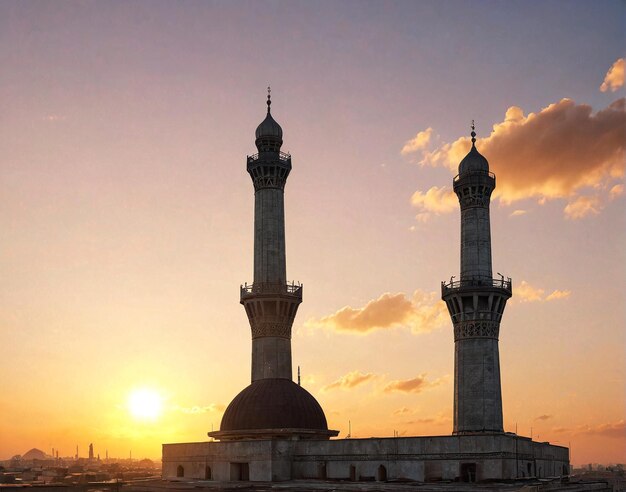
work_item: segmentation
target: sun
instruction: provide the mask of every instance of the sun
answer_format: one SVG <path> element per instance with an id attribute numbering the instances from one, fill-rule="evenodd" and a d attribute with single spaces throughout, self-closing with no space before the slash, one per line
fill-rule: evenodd
<path id="1" fill-rule="evenodd" d="M 128 410 L 133 417 L 138 420 L 146 420 L 153 421 L 158 419 L 162 412 L 163 399 L 159 392 L 155 390 L 147 388 L 140 388 L 132 391 L 128 398 Z"/>

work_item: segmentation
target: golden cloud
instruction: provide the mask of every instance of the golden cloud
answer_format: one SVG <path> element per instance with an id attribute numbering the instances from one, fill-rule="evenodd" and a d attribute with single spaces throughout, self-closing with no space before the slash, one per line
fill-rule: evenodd
<path id="1" fill-rule="evenodd" d="M 204 406 L 180 407 L 176 407 L 176 410 L 186 414 L 191 414 L 214 413 L 221 413 L 225 411 L 226 406 L 222 404 L 211 403 L 211 404 Z"/>
<path id="2" fill-rule="evenodd" d="M 522 280 L 519 285 L 515 287 L 514 294 L 515 299 L 520 302 L 547 302 L 560 299 L 566 299 L 571 295 L 571 291 L 567 290 L 555 290 L 547 296 L 544 296 L 546 290 L 534 287 L 524 280 Z"/>
<path id="3" fill-rule="evenodd" d="M 430 217 L 432 213 L 437 214 L 450 212 L 458 208 L 458 199 L 451 188 L 444 186 L 439 188 L 434 186 L 424 193 L 420 191 L 416 191 L 411 198 L 411 204 L 419 209 L 416 219 L 422 222 L 426 222 Z"/>
<path id="4" fill-rule="evenodd" d="M 615 91 L 624 85 L 625 62 L 624 58 L 618 58 L 609 69 L 606 74 L 603 82 L 599 88 L 601 92 L 605 92 L 609 90 L 613 93 Z"/>
<path id="5" fill-rule="evenodd" d="M 594 426 L 582 425 L 572 428 L 557 427 L 551 430 L 557 433 L 565 433 L 575 435 L 585 434 L 588 435 L 595 435 L 612 438 L 626 439 L 626 421 L 622 419 L 614 423 L 599 424 Z"/>
<path id="6" fill-rule="evenodd" d="M 322 391 L 328 391 L 334 389 L 340 388 L 345 389 L 350 389 L 365 383 L 377 377 L 371 373 L 364 373 L 357 371 L 352 371 L 326 386 L 322 387 Z"/>
<path id="7" fill-rule="evenodd" d="M 513 106 L 507 110 L 503 121 L 494 125 L 490 136 L 477 140 L 477 147 L 490 163 L 490 168 L 497 176 L 497 187 L 492 197 L 507 205 L 520 200 L 532 198 L 542 202 L 548 199 L 569 199 L 567 216 L 572 218 L 599 210 L 599 206 L 584 209 L 584 200 L 579 202 L 581 190 L 586 188 L 606 189 L 625 175 L 625 157 L 626 141 L 623 137 L 626 132 L 626 100 L 622 98 L 593 114 L 591 106 L 564 99 L 526 116 L 521 108 Z M 445 143 L 431 151 L 422 150 L 422 165 L 447 167 L 456 175 L 459 163 L 471 147 L 470 137 L 462 137 L 451 143 Z M 412 202 L 428 211 L 444 212 L 454 210 L 449 196 L 441 192 L 441 188 L 432 189 L 425 193 L 418 191 L 413 195 Z"/>
<path id="8" fill-rule="evenodd" d="M 414 333 L 428 332 L 441 327 L 449 322 L 445 305 L 438 297 L 435 292 L 427 293 L 417 290 L 410 299 L 404 293 L 384 293 L 379 298 L 369 301 L 365 306 L 358 308 L 347 306 L 330 315 L 317 320 L 308 320 L 304 325 L 311 327 L 319 326 L 344 332 L 365 333 L 380 329 L 388 329 L 403 326 L 410 327 Z"/>
<path id="9" fill-rule="evenodd" d="M 406 380 L 394 380 L 388 383 L 382 390 L 386 393 L 395 392 L 416 393 L 420 393 L 426 389 L 438 386 L 446 382 L 450 378 L 446 376 L 432 381 L 427 381 L 427 373 L 423 373 L 414 378 Z"/>
<path id="10" fill-rule="evenodd" d="M 620 196 L 624 193 L 624 185 L 622 184 L 617 184 L 612 187 L 609 192 L 609 197 L 610 199 L 614 199 Z"/>
<path id="11" fill-rule="evenodd" d="M 425 130 L 417 133 L 415 137 L 407 141 L 403 147 L 401 151 L 401 155 L 407 155 L 413 153 L 415 153 L 428 147 L 431 137 L 433 129 L 429 127 Z"/>
<path id="12" fill-rule="evenodd" d="M 528 212 L 525 210 L 519 209 L 515 209 L 510 215 L 510 217 L 514 217 L 524 215 Z"/>
<path id="13" fill-rule="evenodd" d="M 600 213 L 602 207 L 599 196 L 579 196 L 574 200 L 567 204 L 567 205 L 564 209 L 565 216 L 569 219 L 580 219 L 592 214 L 596 215 Z"/>

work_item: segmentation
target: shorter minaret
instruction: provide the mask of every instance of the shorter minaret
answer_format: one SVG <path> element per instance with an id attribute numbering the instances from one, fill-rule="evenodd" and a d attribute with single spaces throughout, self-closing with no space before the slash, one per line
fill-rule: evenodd
<path id="1" fill-rule="evenodd" d="M 498 340 L 500 323 L 506 303 L 512 294 L 511 278 L 493 279 L 492 266 L 489 207 L 491 194 L 496 186 L 495 175 L 489 171 L 488 161 L 476 150 L 475 128 L 472 120 L 472 147 L 459 166 L 459 174 L 453 179 L 453 188 L 459 200 L 461 211 L 461 271 L 459 281 L 442 282 L 442 299 L 446 302 L 454 327 L 455 354 L 454 395 L 454 414 L 453 435 L 503 431 L 503 419 Z"/>
<path id="2" fill-rule="evenodd" d="M 219 432 L 210 432 L 209 436 L 223 440 L 286 438 L 291 439 L 326 439 L 339 433 L 328 429 L 326 419 L 322 409 L 314 397 L 292 379 L 291 330 L 298 307 L 302 300 L 302 285 L 286 281 L 286 262 L 284 204 L 284 189 L 292 167 L 291 155 L 281 152 L 283 130 L 271 115 L 271 94 L 268 86 L 266 117 L 257 128 L 255 134 L 258 153 L 247 157 L 247 170 L 254 185 L 254 282 L 240 287 L 240 302 L 244 307 L 250 324 L 252 341 L 251 384 L 236 396 L 224 412 Z"/>

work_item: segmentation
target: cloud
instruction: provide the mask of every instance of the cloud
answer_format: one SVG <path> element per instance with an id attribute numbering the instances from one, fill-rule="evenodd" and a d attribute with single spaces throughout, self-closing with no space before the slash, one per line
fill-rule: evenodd
<path id="1" fill-rule="evenodd" d="M 406 155 L 420 151 L 426 149 L 429 145 L 433 129 L 429 127 L 426 130 L 418 132 L 415 137 L 407 141 L 401 150 L 401 155 Z"/>
<path id="2" fill-rule="evenodd" d="M 546 297 L 545 300 L 547 302 L 554 300 L 563 299 L 569 298 L 571 294 L 571 291 L 567 290 L 554 290 L 551 294 Z"/>
<path id="3" fill-rule="evenodd" d="M 394 392 L 415 393 L 419 393 L 426 389 L 438 386 L 448 381 L 449 377 L 445 376 L 432 381 L 427 381 L 427 373 L 423 373 L 414 378 L 406 380 L 394 380 L 390 382 L 383 388 L 383 392 L 387 393 Z"/>
<path id="4" fill-rule="evenodd" d="M 452 418 L 448 415 L 443 412 L 439 412 L 438 414 L 433 417 L 425 417 L 408 421 L 405 423 L 409 425 L 418 424 L 436 424 L 434 425 L 446 424 L 452 422 Z"/>
<path id="5" fill-rule="evenodd" d="M 441 187 L 434 186 L 424 193 L 420 191 L 416 191 L 411 198 L 411 204 L 419 209 L 416 218 L 418 221 L 425 222 L 430 218 L 432 213 L 437 214 L 450 212 L 459 208 L 458 199 L 451 188 L 445 186 Z"/>
<path id="6" fill-rule="evenodd" d="M 542 202 L 555 199 L 568 200 L 569 216 L 578 207 L 583 207 L 584 200 L 577 204 L 582 190 L 590 188 L 604 190 L 624 176 L 626 141 L 623 136 L 626 131 L 626 100 L 622 98 L 593 114 L 591 106 L 564 99 L 526 116 L 521 108 L 512 106 L 508 109 L 502 122 L 495 124 L 487 137 L 478 139 L 477 148 L 489 160 L 490 168 L 497 176 L 497 186 L 492 197 L 506 205 L 529 198 Z M 421 164 L 448 168 L 453 174 L 457 173 L 459 163 L 471 147 L 470 137 L 462 137 L 450 143 L 443 143 L 433 150 L 425 153 Z M 431 193 L 433 200 L 427 201 L 428 192 L 414 194 L 419 204 L 432 204 L 440 189 L 438 188 Z M 453 210 L 447 206 L 440 206 L 438 213 Z M 595 204 L 594 210 L 601 209 Z"/>
<path id="7" fill-rule="evenodd" d="M 609 197 L 611 200 L 616 198 L 620 196 L 624 193 L 624 185 L 622 184 L 617 184 L 612 187 L 609 192 Z"/>
<path id="8" fill-rule="evenodd" d="M 545 414 L 538 416 L 535 418 L 535 420 L 539 420 L 543 421 L 554 418 L 553 417 L 553 415 L 548 414 Z"/>
<path id="9" fill-rule="evenodd" d="M 388 329 L 401 326 L 410 327 L 413 333 L 428 332 L 441 327 L 449 322 L 445 305 L 438 297 L 435 292 L 426 293 L 417 289 L 411 298 L 402 293 L 384 293 L 379 298 L 369 301 L 365 306 L 358 308 L 347 306 L 332 314 L 318 320 L 310 319 L 304 325 L 308 327 L 323 327 L 333 329 L 341 332 L 366 333 L 381 329 Z"/>
<path id="10" fill-rule="evenodd" d="M 552 429 L 553 432 L 558 433 L 565 433 L 575 435 L 594 435 L 611 438 L 626 439 L 626 421 L 622 419 L 614 423 L 599 424 L 594 426 L 582 425 L 572 428 L 557 427 Z"/>
<path id="11" fill-rule="evenodd" d="M 532 302 L 541 301 L 545 292 L 544 289 L 538 288 L 533 287 L 525 281 L 523 279 L 518 287 L 515 288 L 515 297 L 521 302 Z"/>
<path id="12" fill-rule="evenodd" d="M 525 210 L 518 209 L 516 210 L 515 210 L 508 216 L 512 217 L 524 215 L 528 212 Z"/>
<path id="13" fill-rule="evenodd" d="M 599 197 L 597 196 L 580 196 L 568 204 L 564 209 L 565 216 L 569 219 L 578 219 L 583 218 L 591 214 L 598 215 L 602 208 Z"/>
<path id="14" fill-rule="evenodd" d="M 412 410 L 407 407 L 401 407 L 393 412 L 393 415 L 400 415 L 413 413 L 413 410 Z"/>
<path id="15" fill-rule="evenodd" d="M 555 290 L 547 296 L 544 296 L 546 290 L 534 287 L 524 280 L 522 280 L 519 285 L 514 288 L 514 298 L 518 301 L 523 303 L 528 302 L 547 302 L 555 300 L 564 299 L 568 298 L 571 294 L 571 291 L 567 290 Z"/>
<path id="16" fill-rule="evenodd" d="M 364 373 L 357 371 L 352 371 L 326 386 L 322 387 L 322 391 L 327 391 L 340 388 L 345 389 L 350 389 L 356 387 L 374 379 L 376 375 L 369 373 Z"/>
<path id="17" fill-rule="evenodd" d="M 599 88 L 601 92 L 605 92 L 609 90 L 613 93 L 615 91 L 624 85 L 624 80 L 625 62 L 624 58 L 618 58 L 609 69 L 606 74 L 603 82 Z"/>
<path id="18" fill-rule="evenodd" d="M 189 414 L 216 413 L 221 413 L 225 411 L 226 406 L 222 404 L 217 404 L 213 403 L 206 406 L 178 407 L 174 408 L 178 411 L 182 413 Z"/>

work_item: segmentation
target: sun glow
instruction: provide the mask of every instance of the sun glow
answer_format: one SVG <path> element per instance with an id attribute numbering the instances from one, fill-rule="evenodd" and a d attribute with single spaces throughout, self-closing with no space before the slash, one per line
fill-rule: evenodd
<path id="1" fill-rule="evenodd" d="M 158 419 L 162 412 L 163 397 L 158 392 L 152 389 L 144 388 L 136 389 L 131 392 L 128 399 L 128 410 L 133 417 L 138 420 L 154 420 Z"/>

